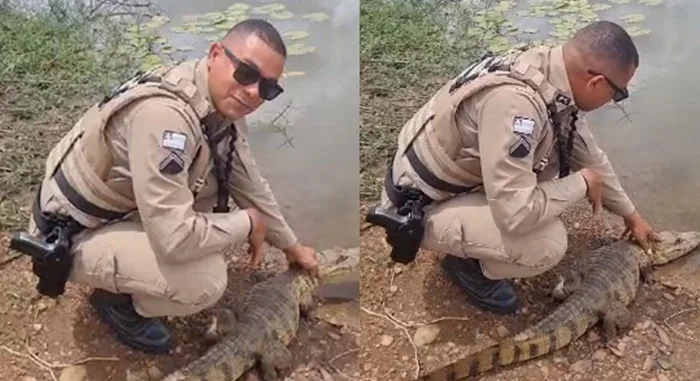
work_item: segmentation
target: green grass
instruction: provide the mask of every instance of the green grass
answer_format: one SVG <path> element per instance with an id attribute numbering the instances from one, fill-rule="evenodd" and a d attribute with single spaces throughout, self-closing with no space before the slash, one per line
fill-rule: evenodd
<path id="1" fill-rule="evenodd" d="M 16 229 L 25 224 L 28 216 L 27 209 L 35 188 L 43 176 L 45 159 L 52 146 L 79 118 L 86 108 L 120 80 L 133 71 L 138 62 L 128 53 L 119 52 L 118 45 L 122 29 L 113 17 L 100 17 L 101 13 L 75 7 L 67 2 L 53 1 L 51 10 L 35 10 L 31 12 L 13 7 L 8 1 L 0 2 L 0 230 Z"/>
<path id="2" fill-rule="evenodd" d="M 474 20 L 476 13 L 489 7 L 488 0 L 479 8 L 459 7 L 455 1 L 383 0 L 362 0 L 361 5 L 360 33 L 361 67 L 361 121 L 360 138 L 361 172 L 361 200 L 366 201 L 378 198 L 386 165 L 393 156 L 398 132 L 403 125 L 444 82 L 485 52 L 488 42 L 475 36 L 474 29 L 480 26 Z"/>

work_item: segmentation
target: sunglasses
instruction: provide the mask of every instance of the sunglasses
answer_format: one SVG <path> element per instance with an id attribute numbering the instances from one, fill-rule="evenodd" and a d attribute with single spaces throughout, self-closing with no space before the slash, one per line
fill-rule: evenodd
<path id="1" fill-rule="evenodd" d="M 620 102 L 628 98 L 629 96 L 628 90 L 625 87 L 624 89 L 619 87 L 606 76 L 604 74 L 600 73 L 590 70 L 588 70 L 588 73 L 595 76 L 599 75 L 603 76 L 608 83 L 614 91 L 613 100 L 616 103 Z"/>
<path id="2" fill-rule="evenodd" d="M 223 49 L 228 58 L 237 66 L 233 74 L 233 78 L 242 85 L 247 86 L 257 82 L 260 96 L 265 100 L 270 101 L 274 99 L 284 91 L 282 87 L 279 86 L 277 80 L 266 78 L 255 68 L 237 57 L 227 48 L 222 46 Z"/>

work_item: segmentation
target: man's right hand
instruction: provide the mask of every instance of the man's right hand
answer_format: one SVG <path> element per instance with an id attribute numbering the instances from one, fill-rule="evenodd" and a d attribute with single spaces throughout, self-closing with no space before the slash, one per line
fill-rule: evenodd
<path id="1" fill-rule="evenodd" d="M 581 169 L 581 173 L 585 180 L 587 185 L 587 193 L 586 195 L 593 207 L 593 214 L 599 213 L 602 208 L 603 185 L 602 180 L 600 175 L 593 170 L 587 168 Z"/>
<path id="2" fill-rule="evenodd" d="M 248 252 L 251 256 L 251 261 L 250 263 L 253 268 L 258 268 L 262 262 L 263 256 L 263 250 L 262 252 L 266 231 L 266 226 L 261 214 L 257 209 L 250 208 L 246 210 L 250 218 L 252 226 L 251 228 L 251 232 L 248 238 L 249 244 Z"/>

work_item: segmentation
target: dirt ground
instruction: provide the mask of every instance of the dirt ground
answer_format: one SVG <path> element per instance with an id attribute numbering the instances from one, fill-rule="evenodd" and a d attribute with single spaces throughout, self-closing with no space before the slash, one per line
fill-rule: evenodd
<path id="1" fill-rule="evenodd" d="M 217 307 L 183 319 L 170 319 L 170 325 L 176 334 L 177 348 L 171 355 L 153 356 L 130 350 L 116 341 L 107 327 L 98 320 L 86 300 L 89 290 L 69 283 L 66 292 L 57 303 L 49 298 L 36 299 L 35 281 L 28 258 L 17 259 L 0 269 L 0 283 L 2 287 L 0 294 L 0 379 L 10 381 L 78 380 L 95 381 L 143 379 L 158 379 L 160 375 L 168 373 L 201 354 L 208 347 L 202 337 L 209 324 L 211 316 L 218 307 L 235 303 L 252 281 L 251 272 L 244 269 L 248 257 L 245 253 L 239 257 L 231 256 L 229 289 Z M 306 322 L 302 325 L 296 341 L 289 346 L 295 355 L 295 371 L 285 380 L 292 381 L 323 381 L 351 379 L 360 373 L 356 363 L 360 331 L 357 301 L 339 303 L 323 303 L 319 308 L 319 320 L 313 324 Z M 84 364 L 87 378 L 61 376 L 62 372 L 70 373 L 77 368 L 66 369 L 59 364 L 53 369 L 55 380 L 45 368 L 28 358 L 27 341 L 32 353 L 48 363 L 72 364 L 89 357 L 116 357 L 117 361 L 90 361 Z M 282 255 L 279 253 L 267 256 L 264 271 L 274 271 L 280 268 Z M 0 262 L 7 258 L 8 234 L 0 235 Z"/>
<path id="2" fill-rule="evenodd" d="M 506 317 L 476 310 L 440 270 L 439 261 L 443 256 L 422 251 L 413 265 L 390 264 L 388 246 L 380 229 L 368 229 L 361 237 L 361 313 L 362 335 L 359 359 L 362 380 L 407 380 L 415 376 L 417 358 L 422 373 L 444 365 L 495 342 L 498 338 L 513 335 L 542 318 L 558 305 L 546 294 L 556 279 L 556 274 L 569 267 L 577 266 L 585 251 L 605 244 L 606 240 L 620 235 L 623 229 L 621 219 L 609 214 L 591 216 L 589 203 L 581 203 L 563 216 L 569 231 L 569 251 L 562 262 L 550 272 L 516 283 L 524 307 L 517 315 Z M 618 339 L 611 349 L 605 347 L 599 326 L 571 345 L 552 354 L 483 375 L 479 380 L 646 380 L 700 380 L 700 368 L 697 364 L 700 347 L 696 332 L 700 329 L 700 315 L 696 310 L 700 281 L 694 270 L 700 260 L 700 256 L 693 254 L 656 272 L 652 282 L 644 284 L 631 307 L 635 327 Z M 440 318 L 457 318 L 462 320 L 443 320 L 422 328 L 416 326 Z M 413 348 L 408 339 L 409 335 L 427 343 Z M 387 318 L 387 313 L 405 325 L 401 327 Z"/>

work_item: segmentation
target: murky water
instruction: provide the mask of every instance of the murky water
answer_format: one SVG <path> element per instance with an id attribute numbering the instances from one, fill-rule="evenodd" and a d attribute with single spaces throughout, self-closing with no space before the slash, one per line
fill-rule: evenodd
<path id="1" fill-rule="evenodd" d="M 631 87 L 631 95 L 623 107 L 631 120 L 617 107 L 608 107 L 589 115 L 599 143 L 608 154 L 625 188 L 637 207 L 658 230 L 674 229 L 689 230 L 700 228 L 700 168 L 697 164 L 700 160 L 698 145 L 700 134 L 697 124 L 700 114 L 695 97 L 700 96 L 700 82 L 692 69 L 700 58 L 700 46 L 688 37 L 700 31 L 700 24 L 693 22 L 693 15 L 700 15 L 700 2 L 689 0 L 685 1 L 667 1 L 661 6 L 643 9 L 652 33 L 636 40 L 641 57 L 640 67 Z"/>
<path id="2" fill-rule="evenodd" d="M 316 48 L 312 53 L 289 56 L 286 71 L 305 74 L 283 79 L 285 93 L 250 116 L 251 141 L 256 159 L 283 209 L 284 214 L 302 240 L 320 250 L 333 246 L 346 247 L 358 247 L 359 137 L 359 0 L 300 1 L 279 2 L 295 17 L 269 20 L 282 32 L 303 31 L 310 33 L 303 43 Z M 171 19 L 170 23 L 161 29 L 171 46 L 188 45 L 195 48 L 191 51 L 172 55 L 179 59 L 203 56 L 210 43 L 201 36 L 169 33 L 169 28 L 183 23 L 182 16 L 224 11 L 235 2 L 216 0 L 193 1 L 175 0 L 161 0 L 157 4 Z M 311 13 L 325 13 L 328 20 L 316 22 L 300 17 Z M 246 2 L 252 7 L 268 5 L 273 2 Z M 271 121 L 285 108 L 284 116 L 273 125 Z M 292 140 L 290 145 L 285 134 Z M 269 18 L 264 14 L 258 17 Z"/>

